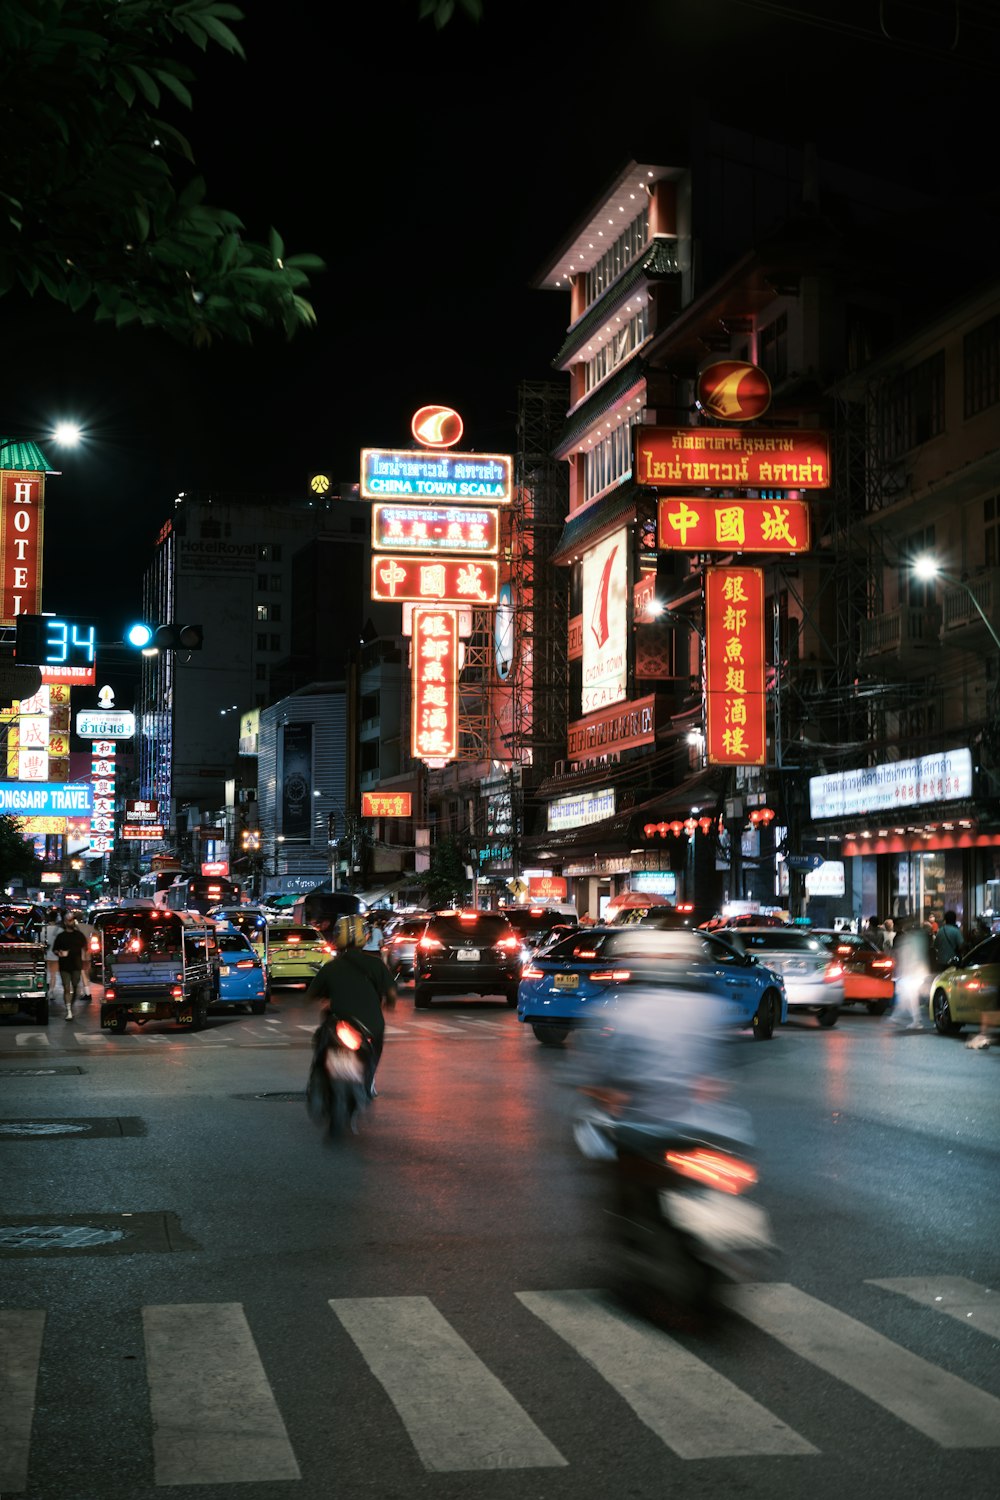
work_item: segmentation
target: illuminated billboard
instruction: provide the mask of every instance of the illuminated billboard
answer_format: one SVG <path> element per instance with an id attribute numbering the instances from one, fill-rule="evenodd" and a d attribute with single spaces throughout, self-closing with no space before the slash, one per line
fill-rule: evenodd
<path id="1" fill-rule="evenodd" d="M 740 551 L 796 553 L 808 550 L 810 542 L 809 504 L 796 500 L 768 501 L 733 499 L 715 499 L 689 495 L 660 499 L 658 507 L 658 545 L 660 549 L 699 552 L 727 552 Z"/>
<path id="2" fill-rule="evenodd" d="M 582 713 L 587 714 L 614 704 L 625 698 L 627 681 L 627 622 L 628 530 L 621 528 L 595 547 L 584 553 L 582 562 L 583 600 Z"/>
<path id="3" fill-rule="evenodd" d="M 829 434 L 820 430 L 754 428 L 743 430 L 715 428 L 637 426 L 634 430 L 633 481 L 640 485 L 720 488 L 815 489 L 830 486 Z"/>
<path id="4" fill-rule="evenodd" d="M 765 667 L 764 640 L 764 572 L 759 568 L 713 567 L 705 570 L 706 749 L 709 763 L 757 765 L 766 764 Z"/>
<path id="5" fill-rule="evenodd" d="M 496 603 L 498 595 L 498 566 L 495 560 L 466 560 L 462 558 L 438 558 L 431 561 L 404 555 L 380 554 L 372 558 L 371 596 L 374 601 L 475 605 Z"/>
<path id="6" fill-rule="evenodd" d="M 372 547 L 382 550 L 402 549 L 426 552 L 497 554 L 499 545 L 499 528 L 498 511 L 488 507 L 444 506 L 412 506 L 392 504 L 376 504 L 372 510 Z"/>
<path id="7" fill-rule="evenodd" d="M 385 500 L 439 501 L 509 503 L 512 497 L 513 459 L 511 455 L 409 450 L 363 449 L 360 490 L 361 498 Z"/>
<path id="8" fill-rule="evenodd" d="M 416 758 L 434 762 L 455 759 L 458 753 L 458 700 L 459 642 L 457 613 L 452 610 L 420 607 L 413 610 L 412 682 L 412 753 Z"/>
<path id="9" fill-rule="evenodd" d="M 408 792 L 385 793 L 379 792 L 362 792 L 362 816 L 377 818 L 409 818 L 412 814 L 412 794 Z"/>
<path id="10" fill-rule="evenodd" d="M 19 614 L 39 614 L 41 606 L 44 477 L 41 472 L 0 470 L 0 624 L 13 627 Z"/>

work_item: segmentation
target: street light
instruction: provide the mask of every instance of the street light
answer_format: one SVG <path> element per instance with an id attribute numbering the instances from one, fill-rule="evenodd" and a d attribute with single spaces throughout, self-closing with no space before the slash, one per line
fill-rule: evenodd
<path id="1" fill-rule="evenodd" d="M 947 585 L 961 588 L 965 591 L 986 627 L 995 646 L 1000 652 L 1000 638 L 968 581 L 943 572 L 934 558 L 926 555 L 914 559 L 913 570 L 916 576 L 925 581 L 939 580 Z"/>
<path id="2" fill-rule="evenodd" d="M 13 452 L 12 468 L 31 471 L 48 472 L 50 468 L 48 461 L 34 439 L 21 437 L 0 437 L 0 468 L 7 467 L 7 456 Z M 60 447 L 77 447 L 83 439 L 83 432 L 77 424 L 66 421 L 59 421 L 47 436 Z"/>

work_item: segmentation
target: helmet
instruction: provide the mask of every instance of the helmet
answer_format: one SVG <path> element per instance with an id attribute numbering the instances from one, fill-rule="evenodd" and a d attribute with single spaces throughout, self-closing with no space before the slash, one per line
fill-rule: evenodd
<path id="1" fill-rule="evenodd" d="M 333 940 L 337 949 L 342 949 L 353 946 L 363 946 L 365 941 L 364 923 L 362 917 L 355 915 L 349 915 L 338 918 L 333 931 Z"/>

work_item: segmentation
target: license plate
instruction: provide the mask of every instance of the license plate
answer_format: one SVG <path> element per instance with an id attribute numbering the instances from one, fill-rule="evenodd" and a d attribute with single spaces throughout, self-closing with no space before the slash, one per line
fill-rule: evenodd
<path id="1" fill-rule="evenodd" d="M 681 1193 L 665 1191 L 660 1194 L 662 1209 L 673 1224 L 713 1247 L 724 1250 L 749 1249 L 771 1249 L 774 1244 L 769 1218 L 765 1210 L 754 1202 L 718 1193 Z"/>
<path id="2" fill-rule="evenodd" d="M 476 949 L 465 949 L 461 950 L 457 950 L 457 960 L 469 962 L 479 961 L 480 957 L 480 950 Z"/>
<path id="3" fill-rule="evenodd" d="M 151 1013 L 156 1011 L 157 1007 L 155 1002 L 140 1002 L 135 1008 L 141 1013 Z"/>
<path id="4" fill-rule="evenodd" d="M 579 980 L 579 976 L 574 973 L 572 974 L 557 974 L 553 976 L 553 984 L 555 989 L 568 990 L 578 988 Z"/>
<path id="5" fill-rule="evenodd" d="M 230 966 L 226 965 L 221 965 L 219 970 L 220 976 L 225 976 L 229 975 L 230 971 Z"/>
<path id="6" fill-rule="evenodd" d="M 18 1009 L 17 1001 L 0 1001 L 0 1013 L 16 1013 Z"/>

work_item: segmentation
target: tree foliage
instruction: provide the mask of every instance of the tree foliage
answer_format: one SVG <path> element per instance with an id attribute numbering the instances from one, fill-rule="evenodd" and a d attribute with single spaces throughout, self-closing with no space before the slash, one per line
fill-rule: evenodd
<path id="1" fill-rule="evenodd" d="M 36 863 L 32 846 L 25 838 L 20 820 L 7 814 L 0 814 L 0 886 L 6 886 L 14 876 L 27 876 L 34 870 Z"/>
<path id="2" fill-rule="evenodd" d="M 307 296 L 309 273 L 324 269 L 314 255 L 289 256 L 273 228 L 266 244 L 252 243 L 235 213 L 209 204 L 187 140 L 165 114 L 192 108 L 193 71 L 175 54 L 186 47 L 205 52 L 211 44 L 242 58 L 244 53 L 231 25 L 244 14 L 224 0 L 5 0 L 0 9 L 0 297 L 19 286 L 118 326 L 153 326 L 197 347 L 218 338 L 249 343 L 255 325 L 291 334 L 316 320 Z"/>
<path id="3" fill-rule="evenodd" d="M 453 836 L 448 835 L 440 839 L 431 849 L 428 873 L 424 884 L 429 905 L 435 907 L 463 904 L 468 885 L 468 878 L 465 873 L 465 863 L 460 846 Z"/>

